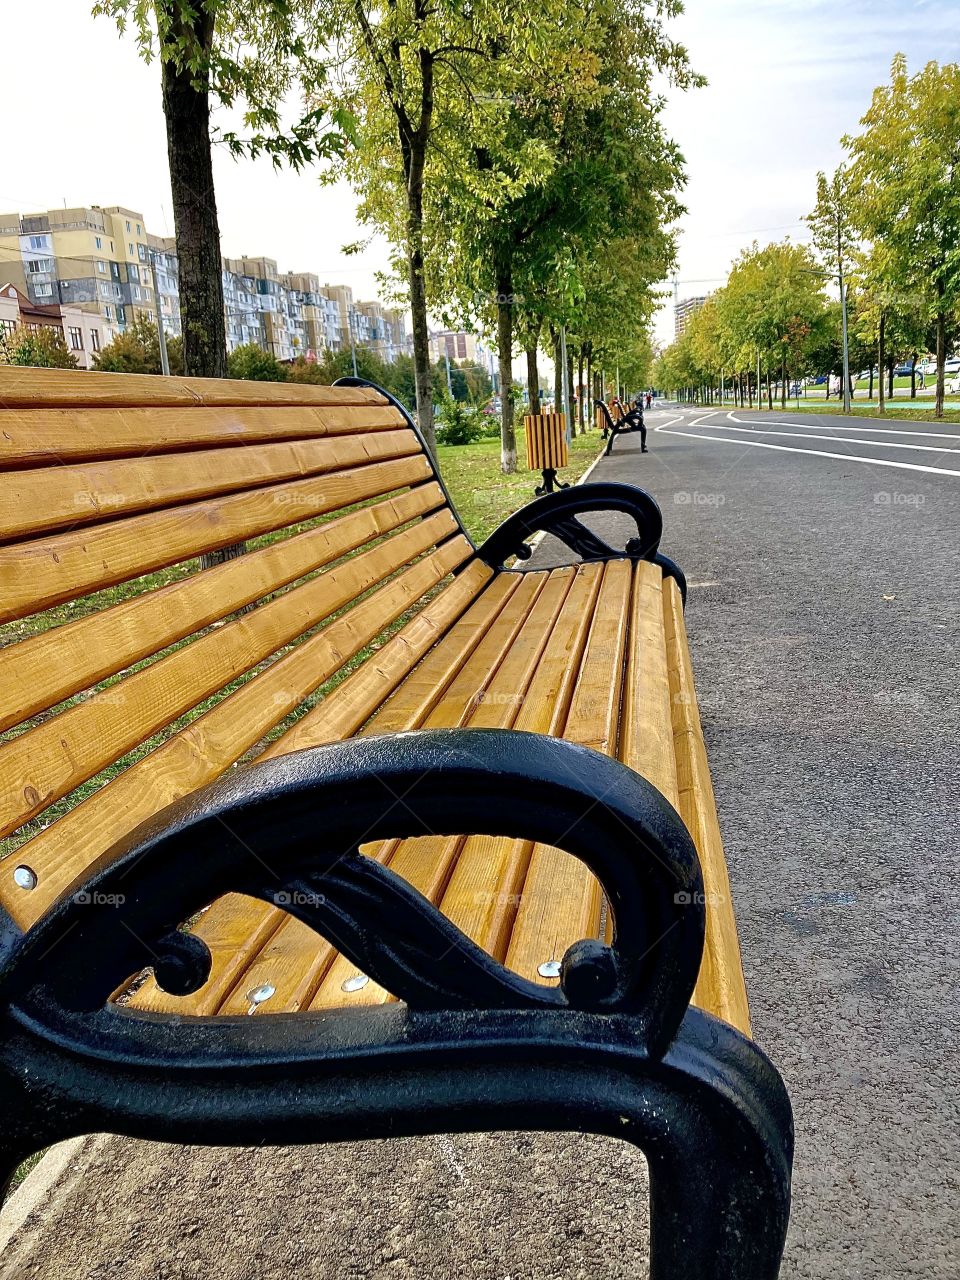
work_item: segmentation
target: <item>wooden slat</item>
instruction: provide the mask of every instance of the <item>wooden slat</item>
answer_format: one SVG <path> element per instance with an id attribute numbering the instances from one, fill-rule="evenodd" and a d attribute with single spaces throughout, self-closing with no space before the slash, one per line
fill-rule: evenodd
<path id="1" fill-rule="evenodd" d="M 456 531 L 456 520 L 447 508 L 357 556 L 303 583 L 268 603 L 181 648 L 0 746 L 0 836 L 6 835 L 208 697 L 305 632 L 413 559 Z"/>
<path id="2" fill-rule="evenodd" d="M 0 407 L 145 407 L 172 405 L 184 407 L 283 404 L 332 405 L 388 403 L 382 394 L 371 388 L 333 387 L 304 384 L 123 374 L 0 366 Z"/>
<path id="3" fill-rule="evenodd" d="M 597 880 L 582 862 L 561 851 L 538 844 L 533 852 L 506 958 L 507 965 L 531 981 L 546 981 L 537 973 L 541 963 L 561 959 L 567 948 L 577 939 L 597 935 L 600 918 L 601 892 Z M 609 755 L 615 750 L 631 583 L 631 567 L 627 560 L 606 564 L 589 636 L 562 736 Z"/>
<path id="4" fill-rule="evenodd" d="M 253 746 L 335 672 L 472 553 L 469 543 L 458 535 L 402 573 L 279 660 L 24 845 L 16 855 L 0 863 L 0 900 L 20 928 L 28 928 L 78 875 L 87 871 L 122 835 L 175 800 L 214 778 Z M 28 864 L 37 876 L 37 886 L 31 892 L 18 889 L 13 880 L 15 865 Z"/>
<path id="5" fill-rule="evenodd" d="M 159 990 L 152 978 L 135 994 L 133 1005 L 149 1010 L 200 1013 L 247 1011 L 247 993 L 268 980 L 276 989 L 267 1011 L 279 1009 L 295 1010 L 309 1001 L 334 955 L 333 948 L 310 929 L 280 909 L 232 894 L 212 905 L 195 929 L 212 951 L 212 977 L 196 995 L 186 998 L 174 998 Z M 491 570 L 475 561 L 383 646 L 374 659 L 370 658 L 295 726 L 262 753 L 258 760 L 345 738 L 357 730 L 378 702 L 379 684 L 368 685 L 363 678 L 375 666 L 398 681 L 440 634 L 446 636 L 437 648 L 448 647 L 452 637 L 465 630 L 473 645 L 477 615 L 489 624 L 507 595 L 500 585 L 510 580 L 500 577 L 476 600 L 477 595 L 491 578 Z M 265 939 L 269 939 L 269 958 L 259 957 Z M 465 608 L 468 612 L 454 628 Z M 263 922 L 269 916 L 272 929 Z"/>
<path id="6" fill-rule="evenodd" d="M 271 443 L 148 458 L 122 459 L 43 468 L 8 473 L 0 489 L 0 539 L 20 538 L 231 492 L 267 486 L 287 479 L 324 474 L 369 463 L 419 454 L 422 449 L 414 433 L 407 429 L 303 441 Z"/>
<path id="7" fill-rule="evenodd" d="M 17 409 L 5 410 L 0 438 L 0 467 L 70 462 L 85 459 L 152 455 L 191 448 L 258 443 L 271 440 L 324 437 L 403 428 L 403 415 L 393 406 L 366 404 L 314 406 L 304 405 L 265 407 L 259 405 L 200 407 L 190 412 L 170 407 L 137 408 Z"/>
<path id="8" fill-rule="evenodd" d="M 497 959 L 504 960 L 533 846 L 532 842 L 500 838 L 470 836 L 464 844 L 440 905 L 444 913 L 468 936 Z M 590 564 L 556 572 L 575 575 L 512 727 L 517 730 L 558 736 L 564 727 L 594 609 L 601 576 L 600 565 Z"/>
<path id="9" fill-rule="evenodd" d="M 483 727 L 510 728 L 518 714 L 537 663 L 570 585 L 570 574 L 545 574 L 533 572 L 521 576 L 521 584 L 445 695 L 424 722 L 426 728 Z M 406 839 L 368 848 L 365 852 L 386 863 L 429 900 L 439 902 L 468 833 Z M 388 998 L 388 993 L 372 981 L 356 992 L 343 992 L 342 983 L 357 972 L 348 957 L 339 955 L 330 967 L 311 1003 L 311 1008 L 378 1003 Z"/>
<path id="10" fill-rule="evenodd" d="M 439 484 L 427 484 L 186 578 L 154 592 L 150 592 L 0 649 L 0 731 L 13 726 L 196 631 L 413 519 L 446 503 Z"/>
<path id="11" fill-rule="evenodd" d="M 0 622 L 10 621 L 208 551 L 290 525 L 433 478 L 429 460 L 419 455 L 181 506 L 173 510 L 153 512 L 0 549 Z"/>
<path id="12" fill-rule="evenodd" d="M 642 560 L 635 566 L 630 618 L 627 668 L 621 717 L 619 758 L 633 770 L 649 780 L 674 807 L 678 809 L 678 787 L 665 636 L 661 569 Z"/>
<path id="13" fill-rule="evenodd" d="M 700 973 L 692 1001 L 750 1036 L 750 1019 L 728 871 L 724 855 L 715 800 L 699 714 L 679 592 L 674 579 L 665 579 L 663 584 L 665 625 L 679 791 L 679 809 L 697 848 L 703 874 L 706 904 L 706 936 Z"/>

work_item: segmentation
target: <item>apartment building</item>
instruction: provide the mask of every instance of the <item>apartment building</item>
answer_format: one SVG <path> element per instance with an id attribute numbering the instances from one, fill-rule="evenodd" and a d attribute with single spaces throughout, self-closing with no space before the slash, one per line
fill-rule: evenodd
<path id="1" fill-rule="evenodd" d="M 81 368 L 90 368 L 93 364 L 93 358 L 102 346 L 102 331 L 99 317 L 74 305 L 37 304 L 11 282 L 0 284 L 0 333 L 11 333 L 20 327 L 35 329 L 50 327 L 59 331 L 68 349 L 72 352 Z"/>
<path id="2" fill-rule="evenodd" d="M 169 336 L 182 333 L 175 240 L 148 232 L 142 213 L 120 206 L 94 206 L 0 215 L 0 281 L 9 281 L 32 305 L 77 308 L 97 322 L 83 328 L 86 355 L 96 329 L 98 346 L 104 346 L 137 317 L 155 325 L 158 314 Z M 285 362 L 302 355 L 317 358 L 325 349 L 339 350 L 354 345 L 373 347 L 383 359 L 392 360 L 406 347 L 404 313 L 377 302 L 355 302 L 349 286 L 321 286 L 318 276 L 305 272 L 279 273 L 274 259 L 244 256 L 223 259 L 223 284 L 228 350 L 253 342 Z"/>
<path id="3" fill-rule="evenodd" d="M 675 304 L 675 338 L 679 338 L 684 332 L 691 318 L 703 307 L 707 300 L 707 296 L 697 296 L 685 299 Z"/>
<path id="4" fill-rule="evenodd" d="M 475 334 L 465 331 L 445 330 L 429 334 L 429 348 L 431 361 L 435 362 L 448 359 L 452 362 L 462 363 L 466 362 L 484 370 L 495 379 L 497 368 L 497 353 Z"/>
<path id="5" fill-rule="evenodd" d="M 163 243 L 146 231 L 143 214 L 122 206 L 50 209 L 42 213 L 0 215 L 0 275 L 9 280 L 36 305 L 76 306 L 99 317 L 102 343 L 109 343 L 119 330 L 139 317 L 155 324 L 157 303 L 153 288 L 151 266 L 151 242 Z M 179 309 L 175 271 L 175 256 L 169 246 L 163 254 L 166 297 L 159 306 L 171 333 L 179 333 Z"/>

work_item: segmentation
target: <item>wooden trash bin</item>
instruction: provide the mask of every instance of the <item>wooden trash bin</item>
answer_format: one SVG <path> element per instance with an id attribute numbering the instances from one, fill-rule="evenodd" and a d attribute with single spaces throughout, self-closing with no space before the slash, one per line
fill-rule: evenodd
<path id="1" fill-rule="evenodd" d="M 524 416 L 528 466 L 532 470 L 541 470 L 544 482 L 534 490 L 539 495 L 551 492 L 556 488 L 565 488 L 570 486 L 557 480 L 557 471 L 569 464 L 569 450 L 566 435 L 565 413 L 559 412 L 545 412 Z"/>

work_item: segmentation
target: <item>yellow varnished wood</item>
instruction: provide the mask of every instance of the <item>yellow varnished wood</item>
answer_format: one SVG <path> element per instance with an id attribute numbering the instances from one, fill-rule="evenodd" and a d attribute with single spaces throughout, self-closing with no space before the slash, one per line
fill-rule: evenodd
<path id="1" fill-rule="evenodd" d="M 559 850 L 538 844 L 533 851 L 506 957 L 507 965 L 534 982 L 554 981 L 537 974 L 540 964 L 561 959 L 567 948 L 580 938 L 597 935 L 600 921 L 601 893 L 598 883 L 582 862 Z M 605 565 L 597 603 L 563 732 L 566 739 L 612 755 L 616 745 L 632 572 L 629 562 L 621 561 Z"/>
<path id="2" fill-rule="evenodd" d="M 135 512 L 173 506 L 216 495 L 307 476 L 333 472 L 373 462 L 418 455 L 422 450 L 413 431 L 404 429 L 325 439 L 248 445 L 147 458 L 127 458 L 9 472 L 0 486 L 0 539 L 16 539 L 108 520 Z"/>
<path id="3" fill-rule="evenodd" d="M 222 445 L 252 444 L 274 440 L 322 437 L 403 428 L 403 415 L 390 405 L 364 404 L 300 405 L 265 407 L 261 404 L 217 407 L 200 406 L 186 413 L 182 407 L 64 409 L 46 408 L 5 409 L 0 437 L 0 468 L 129 456 L 151 456 L 161 453 Z"/>
<path id="4" fill-rule="evenodd" d="M 692 1002 L 750 1035 L 750 1019 L 728 872 L 725 860 L 694 685 L 679 590 L 672 579 L 663 580 L 665 624 L 681 814 L 697 847 L 703 875 L 706 904 L 706 934 L 701 969 Z"/>
<path id="5" fill-rule="evenodd" d="M 9 833 L 206 698 L 362 594 L 416 556 L 455 532 L 457 523 L 447 507 L 375 547 L 303 583 L 266 604 L 183 647 L 0 746 L 0 836 Z"/>
<path id="6" fill-rule="evenodd" d="M 0 900 L 20 927 L 29 927 L 71 881 L 97 861 L 118 838 L 163 807 L 218 776 L 351 658 L 470 555 L 470 546 L 460 535 L 404 571 L 345 614 L 286 654 L 198 719 L 25 844 L 15 856 L 0 864 Z M 18 888 L 12 879 L 15 864 L 28 864 L 38 876 L 37 887 L 28 893 Z"/>
<path id="7" fill-rule="evenodd" d="M 399 489 L 432 479 L 430 465 L 424 456 L 414 456 L 296 481 L 117 520 L 0 548 L 0 622 L 10 621 L 206 552 L 284 527 Z"/>
<path id="8" fill-rule="evenodd" d="M 445 504 L 441 488 L 430 483 L 191 576 L 183 580 L 0 649 L 0 730 L 11 727 L 187 636 L 403 524 Z"/>
<path id="9" fill-rule="evenodd" d="M 148 407 L 168 405 L 189 409 L 202 406 L 257 405 L 316 405 L 387 404 L 385 397 L 373 388 L 338 387 L 291 383 L 274 383 L 249 380 L 217 379 L 105 373 L 93 371 L 30 368 L 0 365 L 0 408 L 69 407 Z"/>

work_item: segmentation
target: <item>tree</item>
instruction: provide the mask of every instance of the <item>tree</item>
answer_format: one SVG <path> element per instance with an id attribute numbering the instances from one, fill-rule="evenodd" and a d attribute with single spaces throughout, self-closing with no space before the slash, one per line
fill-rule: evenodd
<path id="1" fill-rule="evenodd" d="M 0 331 L 0 364 L 53 368 L 78 368 L 76 356 L 67 348 L 61 328 L 46 325 L 30 328 L 20 325 L 11 332 Z"/>
<path id="2" fill-rule="evenodd" d="M 947 337 L 951 318 L 960 309 L 960 65 L 932 62 L 910 77 L 905 56 L 899 53 L 893 61 L 890 84 L 875 89 L 860 135 L 843 139 L 852 157 L 850 181 L 859 226 L 868 238 L 883 245 L 888 258 L 888 280 L 897 292 L 913 300 L 920 300 L 935 323 L 937 365 L 936 414 L 942 417 Z"/>
<path id="3" fill-rule="evenodd" d="M 228 376 L 241 379 L 278 382 L 287 380 L 287 370 L 273 355 L 254 343 L 248 343 L 240 346 L 230 353 L 228 359 Z"/>
<path id="4" fill-rule="evenodd" d="M 126 373 L 160 374 L 162 370 L 158 330 L 154 324 L 139 316 L 98 353 L 94 356 L 94 367 L 100 371 Z M 183 375 L 183 355 L 182 338 L 172 337 L 166 340 L 171 375 Z"/>
<path id="5" fill-rule="evenodd" d="M 94 13 L 114 17 L 121 31 L 132 25 L 142 57 L 148 62 L 159 55 L 177 249 L 185 371 L 191 375 L 221 377 L 226 375 L 227 359 L 219 232 L 212 166 L 210 120 L 211 99 L 228 108 L 242 101 L 245 121 L 253 133 L 243 140 L 231 132 L 221 138 L 235 155 L 269 153 L 277 164 L 286 157 L 295 167 L 338 150 L 350 123 L 345 113 L 333 113 L 335 129 L 321 133 L 322 110 L 312 106 L 296 124 L 282 126 L 278 106 L 296 85 L 311 94 L 323 77 L 322 67 L 306 39 L 303 18 L 314 10 L 308 0 L 112 0 L 95 0 Z"/>

